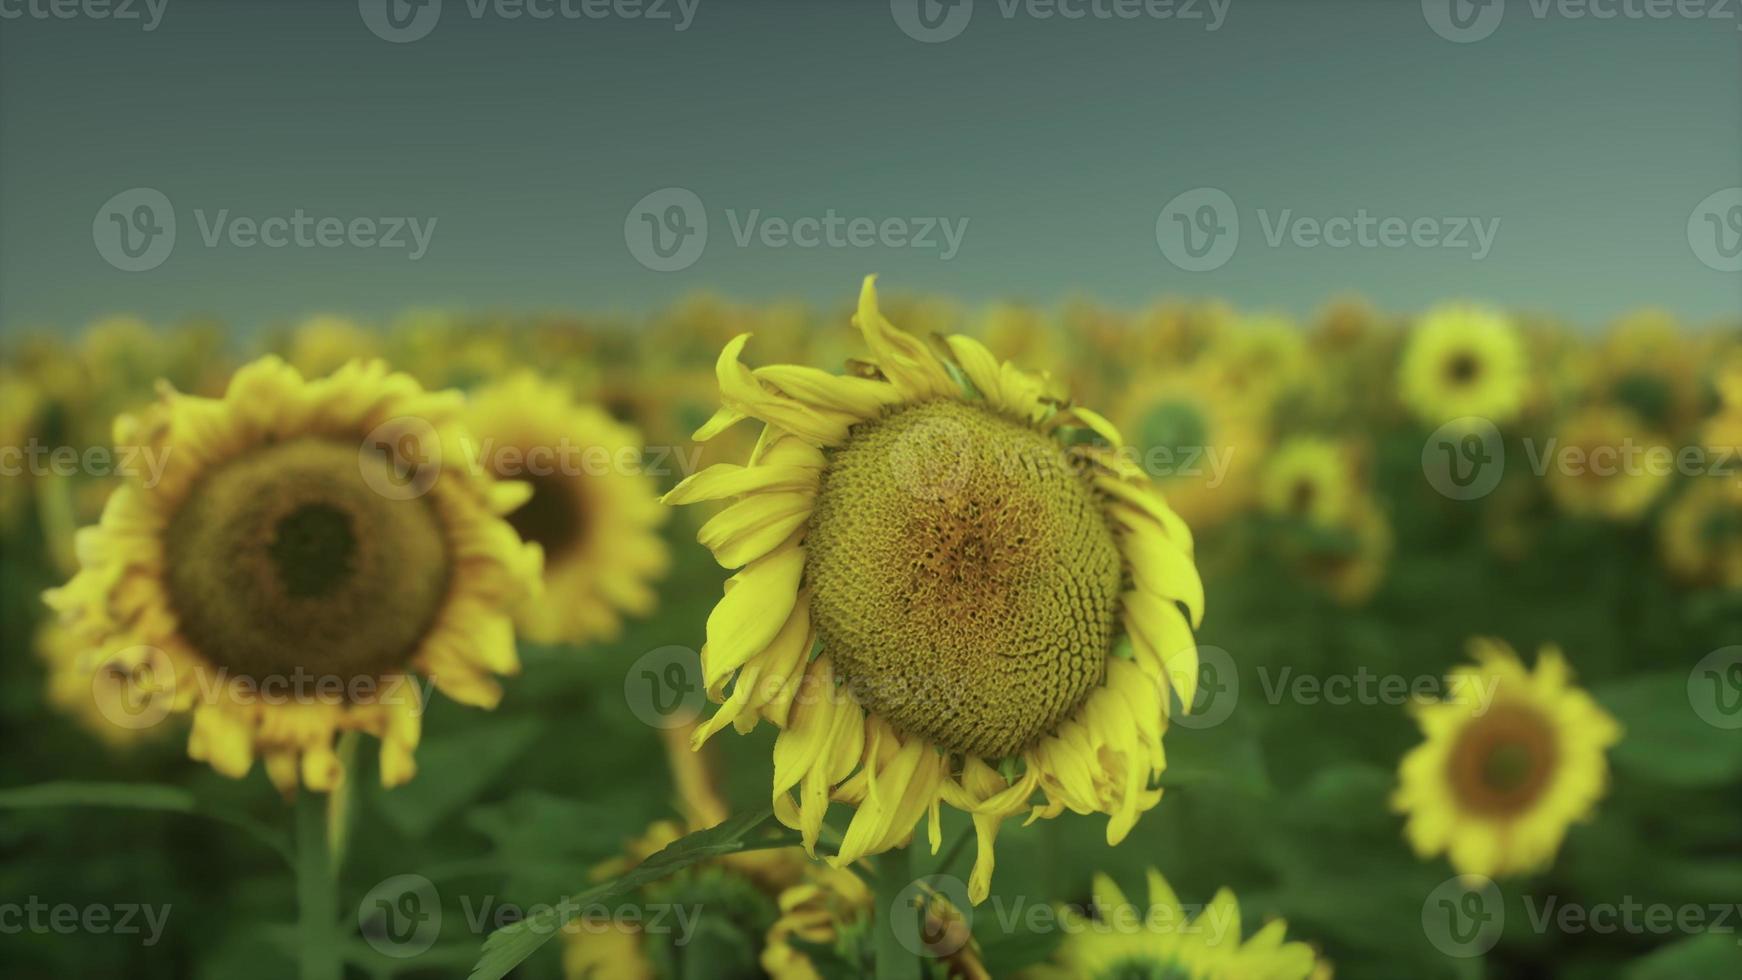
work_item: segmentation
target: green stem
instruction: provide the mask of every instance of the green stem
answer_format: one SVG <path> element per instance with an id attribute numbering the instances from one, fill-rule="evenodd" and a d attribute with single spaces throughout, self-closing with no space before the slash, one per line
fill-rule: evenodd
<path id="1" fill-rule="evenodd" d="M 904 894 L 913 882 L 909 857 L 905 849 L 887 851 L 874 859 L 876 903 L 874 907 L 875 961 L 875 980 L 919 980 L 921 973 L 918 953 L 902 942 L 902 937 L 912 938 L 923 934 L 918 918 L 922 911 L 913 906 Z"/>
<path id="2" fill-rule="evenodd" d="M 296 876 L 301 980 L 341 980 L 341 961 L 337 930 L 337 879 L 328 841 L 328 808 L 326 796 L 305 791 L 299 794 L 295 809 L 296 835 Z"/>

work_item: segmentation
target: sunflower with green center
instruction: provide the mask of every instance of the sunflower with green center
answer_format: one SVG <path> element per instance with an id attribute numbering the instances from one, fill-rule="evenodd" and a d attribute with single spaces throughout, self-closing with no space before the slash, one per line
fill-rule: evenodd
<path id="1" fill-rule="evenodd" d="M 1422 423 L 1436 427 L 1463 417 L 1482 417 L 1496 425 L 1506 425 L 1521 415 L 1531 389 L 1525 343 L 1515 325 L 1501 313 L 1470 305 L 1448 305 L 1426 313 L 1408 339 L 1399 369 L 1400 398 Z"/>
<path id="2" fill-rule="evenodd" d="M 1550 866 L 1571 823 L 1586 820 L 1606 789 L 1608 774 L 1606 751 L 1621 738 L 1621 726 L 1584 691 L 1572 685 L 1567 661 L 1555 646 L 1541 649 L 1534 672 L 1526 668 L 1510 648 L 1494 640 L 1478 639 L 1470 644 L 1476 665 L 1458 667 L 1447 676 L 1448 698 L 1419 702 L 1412 710 L 1427 739 L 1402 759 L 1393 807 L 1408 817 L 1405 834 L 1416 854 L 1425 859 L 1445 852 L 1457 873 L 1493 877 L 1536 872 Z"/>
<path id="3" fill-rule="evenodd" d="M 245 776 L 257 756 L 281 791 L 331 789 L 343 775 L 333 744 L 338 731 L 359 730 L 379 737 L 381 781 L 391 787 L 412 778 L 421 723 L 420 673 L 458 702 L 493 708 L 502 693 L 492 675 L 516 672 L 513 608 L 537 589 L 541 556 L 500 517 L 525 500 L 529 489 L 467 468 L 458 393 L 425 393 L 414 380 L 377 362 L 352 364 L 313 382 L 271 356 L 238 370 L 222 398 L 189 397 L 164 384 L 158 403 L 115 421 L 116 444 L 163 459 L 161 478 L 131 477 L 111 494 L 99 524 L 78 533 L 79 572 L 46 600 L 106 669 L 124 677 L 139 677 L 169 710 L 193 714 L 188 753 L 231 778 Z"/>
<path id="4" fill-rule="evenodd" d="M 1132 449 L 1146 471 L 1158 477 L 1158 487 L 1174 511 L 1199 533 L 1218 525 L 1246 508 L 1252 497 L 1255 471 L 1264 452 L 1264 427 L 1242 400 L 1230 396 L 1204 371 L 1182 371 L 1157 379 L 1142 379 L 1132 384 L 1114 418 L 1122 430 L 1130 434 Z"/>
<path id="5" fill-rule="evenodd" d="M 1653 427 L 1666 432 L 1683 433 L 1698 419 L 1700 407 L 1699 365 L 1696 350 L 1674 316 L 1663 310 L 1642 310 L 1619 319 L 1606 334 L 1596 354 L 1599 381 L 1608 399 L 1626 406 Z"/>
<path id="6" fill-rule="evenodd" d="M 1066 936 L 1049 966 L 1029 971 L 1036 980 L 1066 977 L 1083 980 L 1124 980 L 1143 977 L 1158 980 L 1299 980 L 1330 975 L 1308 943 L 1286 940 L 1287 922 L 1274 918 L 1243 942 L 1240 904 L 1232 892 L 1224 887 L 1195 916 L 1188 913 L 1165 878 L 1153 868 L 1148 873 L 1148 904 L 1133 904 L 1106 874 L 1096 874 L 1093 883 L 1092 918 L 1067 907 L 1061 910 L 1061 926 Z"/>
<path id="7" fill-rule="evenodd" d="M 1595 405 L 1580 410 L 1562 422 L 1555 436 L 1553 464 L 1548 481 L 1549 494 L 1564 512 L 1576 516 L 1623 522 L 1637 520 L 1670 486 L 1674 477 L 1672 450 L 1665 438 L 1647 429 L 1635 413 L 1619 405 Z"/>
<path id="8" fill-rule="evenodd" d="M 618 634 L 622 614 L 646 616 L 658 602 L 650 582 L 665 572 L 670 559 L 657 530 L 668 514 L 657 498 L 653 478 L 645 471 L 641 436 L 594 405 L 577 403 L 566 389 L 525 371 L 476 391 L 469 401 L 466 422 L 477 440 L 478 463 L 497 479 L 522 481 L 531 486 L 531 496 L 506 518 L 523 540 L 540 546 L 544 557 L 543 595 L 521 607 L 520 630 L 538 642 L 579 642 Z"/>
<path id="9" fill-rule="evenodd" d="M 1266 462 L 1259 486 L 1259 501 L 1264 512 L 1273 517 L 1297 520 L 1314 527 L 1329 528 L 1342 525 L 1351 513 L 1359 496 L 1356 461 L 1347 447 L 1326 437 L 1296 436 L 1284 441 Z"/>
<path id="10" fill-rule="evenodd" d="M 879 311 L 873 280 L 867 277 L 854 321 L 875 358 L 842 377 L 792 364 L 750 369 L 739 361 L 748 335 L 729 342 L 716 365 L 724 405 L 695 436 L 704 441 L 748 418 L 765 426 L 748 465 L 718 464 L 684 481 L 665 497 L 670 504 L 737 498 L 700 529 L 699 538 L 733 574 L 707 623 L 702 665 L 708 694 L 724 705 L 698 730 L 698 743 L 729 724 L 747 732 L 764 718 L 775 725 L 773 797 L 777 815 L 814 850 L 831 799 L 853 807 L 834 866 L 904 845 L 924 817 L 932 850 L 939 846 L 941 803 L 971 813 L 980 841 L 969 892 L 976 903 L 989 893 L 998 825 L 1013 814 L 1108 813 L 1108 842 L 1117 844 L 1159 799 L 1168 685 L 1189 705 L 1196 685 L 1195 628 L 1204 602 L 1189 530 L 1120 451 L 1120 435 L 1101 415 L 1066 402 L 1047 380 L 998 362 L 977 340 L 951 335 L 934 348 L 892 326 Z"/>

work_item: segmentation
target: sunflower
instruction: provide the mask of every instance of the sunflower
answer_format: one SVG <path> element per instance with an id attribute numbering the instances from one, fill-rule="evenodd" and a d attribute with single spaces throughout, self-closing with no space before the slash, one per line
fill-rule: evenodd
<path id="1" fill-rule="evenodd" d="M 1391 526 L 1382 509 L 1367 495 L 1359 495 L 1355 499 L 1342 523 L 1333 529 L 1332 540 L 1309 552 L 1304 561 L 1307 572 L 1338 602 L 1347 606 L 1358 606 L 1369 600 L 1383 580 L 1393 547 L 1394 536 Z"/>
<path id="2" fill-rule="evenodd" d="M 1551 863 L 1570 824 L 1587 818 L 1606 788 L 1608 769 L 1605 753 L 1621 736 L 1620 725 L 1585 692 L 1571 685 L 1568 663 L 1556 647 L 1542 648 L 1534 671 L 1527 670 L 1510 648 L 1495 640 L 1477 639 L 1470 644 L 1476 666 L 1458 666 L 1447 678 L 1447 699 L 1419 702 L 1412 710 L 1427 739 L 1402 759 L 1393 807 L 1407 816 L 1406 838 L 1423 859 L 1445 852 L 1458 873 L 1491 876 L 1539 871 Z"/>
<path id="3" fill-rule="evenodd" d="M 46 674 L 45 701 L 84 730 L 110 748 L 123 748 L 157 733 L 149 701 L 123 701 L 141 679 L 124 678 L 103 670 L 95 651 L 79 639 L 78 634 L 52 619 L 40 624 L 36 632 L 34 646 Z"/>
<path id="4" fill-rule="evenodd" d="M 1636 520 L 1669 486 L 1674 474 L 1673 451 L 1662 437 L 1648 430 L 1632 411 L 1618 405 L 1596 405 L 1578 411 L 1562 423 L 1554 439 L 1548 483 L 1549 493 L 1562 510 L 1571 515 L 1621 521 Z"/>
<path id="5" fill-rule="evenodd" d="M 316 315 L 303 320 L 291 330 L 285 344 L 285 360 L 306 377 L 326 376 L 351 361 L 372 358 L 380 355 L 383 339 L 378 333 L 364 328 L 346 318 L 329 315 Z"/>
<path id="6" fill-rule="evenodd" d="M 1438 426 L 1463 417 L 1480 417 L 1502 426 L 1519 417 L 1530 391 L 1525 344 L 1514 324 L 1497 312 L 1470 305 L 1449 305 L 1426 313 L 1408 340 L 1399 369 L 1400 397 L 1424 424 Z"/>
<path id="7" fill-rule="evenodd" d="M 1233 892 L 1223 887 L 1195 916 L 1188 913 L 1165 878 L 1153 868 L 1148 873 L 1148 904 L 1133 904 L 1106 874 L 1094 876 L 1090 918 L 1068 907 L 1061 910 L 1061 927 L 1065 935 L 1050 965 L 1031 972 L 1039 979 L 1060 976 L 1090 980 L 1117 980 L 1128 977 L 1180 978 L 1184 980 L 1300 980 L 1329 976 L 1328 967 L 1318 961 L 1313 948 L 1304 942 L 1286 940 L 1287 922 L 1275 918 L 1243 942 L 1239 904 Z"/>
<path id="8" fill-rule="evenodd" d="M 695 436 L 703 441 L 748 418 L 765 424 L 748 466 L 716 465 L 686 480 L 665 497 L 672 504 L 736 497 L 698 535 L 733 576 L 708 621 L 702 664 L 708 693 L 725 704 L 697 732 L 700 742 L 730 723 L 747 732 L 762 718 L 775 724 L 773 799 L 779 819 L 798 830 L 812 854 L 831 798 L 855 808 L 833 864 L 838 867 L 905 844 L 923 816 L 933 850 L 940 844 L 940 803 L 971 813 L 980 839 L 969 892 L 976 903 L 989 893 L 997 827 L 1008 816 L 1106 812 L 1108 842 L 1117 843 L 1159 798 L 1167 683 L 1189 704 L 1197 681 L 1193 629 L 1204 607 L 1189 531 L 1120 452 L 1119 434 L 1100 415 L 1065 402 L 1045 380 L 998 361 L 976 340 L 952 335 L 938 351 L 892 326 L 879 311 L 873 279 L 865 279 L 855 322 L 876 359 L 844 377 L 790 364 L 751 370 L 739 361 L 748 335 L 730 341 L 716 364 L 724 405 Z M 1120 633 L 1130 636 L 1129 654 L 1115 652 Z"/>
<path id="9" fill-rule="evenodd" d="M 1175 512 L 1198 532 L 1217 525 L 1244 509 L 1251 499 L 1255 473 L 1264 451 L 1263 423 L 1239 399 L 1230 397 L 1203 371 L 1185 371 L 1135 382 L 1125 396 L 1115 418 L 1122 430 L 1131 434 L 1131 448 L 1146 472 L 1159 477 L 1159 488 Z"/>
<path id="10" fill-rule="evenodd" d="M 79 532 L 80 571 L 46 600 L 108 668 L 126 676 L 143 665 L 172 710 L 193 713 L 188 752 L 231 778 L 246 775 L 257 755 L 280 790 L 332 788 L 342 774 L 332 743 L 338 731 L 361 730 L 379 736 L 382 784 L 397 785 L 414 775 L 422 699 L 414 679 L 421 672 L 447 695 L 470 705 L 494 707 L 501 690 L 490 674 L 516 671 L 512 608 L 538 587 L 538 548 L 522 544 L 501 515 L 526 498 L 527 489 L 464 468 L 459 395 L 429 392 L 378 362 L 350 364 L 328 378 L 310 381 L 273 356 L 238 370 L 222 399 L 188 396 L 165 385 L 155 405 L 115 422 L 117 444 L 158 454 L 165 462 L 159 480 L 132 476 L 110 496 L 99 525 Z"/>
<path id="11" fill-rule="evenodd" d="M 31 438 L 37 431 L 37 418 L 42 405 L 42 395 L 34 384 L 8 369 L 0 371 L 0 451 L 10 456 L 25 451 Z M 30 484 L 30 475 L 17 459 L 7 459 L 6 471 L 0 473 L 0 530 L 10 530 L 23 510 Z"/>
<path id="12" fill-rule="evenodd" d="M 1704 479 L 1696 481 L 1666 508 L 1659 530 L 1659 546 L 1666 566 L 1676 578 L 1691 585 L 1718 587 L 1731 590 L 1742 590 L 1742 499 L 1727 480 Z"/>
<path id="13" fill-rule="evenodd" d="M 1323 437 L 1297 436 L 1284 441 L 1266 463 L 1259 487 L 1259 500 L 1264 511 L 1271 516 L 1298 520 L 1315 527 L 1327 528 L 1339 526 L 1347 519 L 1359 494 L 1355 460 L 1343 445 Z"/>
<path id="14" fill-rule="evenodd" d="M 469 401 L 467 425 L 477 439 L 478 465 L 499 479 L 524 481 L 532 487 L 531 497 L 506 518 L 525 541 L 539 545 L 544 555 L 544 594 L 521 608 L 520 628 L 529 638 L 542 642 L 577 642 L 618 633 L 621 612 L 643 617 L 654 609 L 658 597 L 648 583 L 666 570 L 669 555 L 657 529 L 667 516 L 644 464 L 641 436 L 594 405 L 577 403 L 566 389 L 523 371 L 477 391 Z"/>
<path id="15" fill-rule="evenodd" d="M 1597 363 L 1601 385 L 1607 398 L 1626 406 L 1659 431 L 1683 434 L 1698 417 L 1700 405 L 1700 368 L 1694 346 L 1671 313 L 1659 310 L 1643 310 L 1619 319 L 1607 332 L 1598 350 Z"/>
<path id="16" fill-rule="evenodd" d="M 1240 320 L 1220 334 L 1205 355 L 1228 397 L 1240 399 L 1259 411 L 1267 411 L 1303 388 L 1311 379 L 1311 367 L 1305 334 L 1295 323 L 1278 315 L 1260 315 Z"/>

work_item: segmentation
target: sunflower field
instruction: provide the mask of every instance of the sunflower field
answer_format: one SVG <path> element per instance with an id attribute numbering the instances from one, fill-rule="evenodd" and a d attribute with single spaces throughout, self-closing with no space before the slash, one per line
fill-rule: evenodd
<path id="1" fill-rule="evenodd" d="M 410 312 L 381 324 L 325 315 L 241 337 L 216 322 L 153 324 L 129 318 L 6 337 L 0 351 L 0 549 L 6 751 L 0 764 L 0 971 L 12 976 L 487 978 L 1600 978 L 1704 980 L 1742 976 L 1742 323 L 1686 323 L 1651 309 L 1590 326 L 1457 301 L 1400 314 L 1347 298 L 1303 322 L 1215 302 L 970 306 L 868 277 L 830 309 L 695 295 L 648 316 Z"/>

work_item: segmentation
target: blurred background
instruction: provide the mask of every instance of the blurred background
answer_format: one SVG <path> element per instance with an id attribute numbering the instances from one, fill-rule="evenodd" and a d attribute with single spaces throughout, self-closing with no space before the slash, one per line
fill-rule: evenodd
<path id="1" fill-rule="evenodd" d="M 521 4 L 465 1 L 0 3 L 0 446 L 105 446 L 114 415 L 148 402 L 156 379 L 215 395 L 239 363 L 275 351 L 312 376 L 375 355 L 431 385 L 471 389 L 531 367 L 636 426 L 673 481 L 700 464 L 742 457 L 751 434 L 698 455 L 687 437 L 717 406 L 711 364 L 728 338 L 754 330 L 750 361 L 839 365 L 864 352 L 846 323 L 861 275 L 879 272 L 890 320 L 916 333 L 970 332 L 1024 367 L 1048 370 L 1121 426 L 1193 527 L 1210 598 L 1200 719 L 1168 733 L 1167 796 L 1118 850 L 1105 847 L 1101 817 L 1005 828 L 993 898 L 974 928 L 998 977 L 1045 958 L 1058 937 L 1030 934 L 994 909 L 1087 898 L 1090 874 L 1106 869 L 1137 895 L 1143 866 L 1159 867 L 1188 902 L 1233 886 L 1249 923 L 1281 915 L 1346 977 L 1725 977 L 1742 975 L 1742 743 L 1725 690 L 1701 704 L 1689 676 L 1742 643 L 1742 503 L 1723 457 L 1742 437 L 1742 9 L 1507 2 L 1020 2 Z M 724 574 L 693 541 L 698 517 L 678 512 L 663 529 L 675 557 L 655 614 L 585 648 L 529 646 L 497 712 L 433 704 L 413 783 L 382 793 L 364 763 L 340 908 L 360 907 L 380 882 L 418 873 L 438 889 L 439 938 L 413 958 L 357 941 L 355 976 L 464 976 L 497 915 L 565 895 L 674 804 L 660 737 L 625 682 L 650 650 L 697 645 Z M 1398 759 L 1421 738 L 1401 703 L 1374 695 L 1340 704 L 1290 688 L 1290 678 L 1438 678 L 1476 636 L 1563 647 L 1582 685 L 1627 728 L 1596 820 L 1574 829 L 1551 873 L 1507 889 L 1506 933 L 1482 955 L 1451 955 L 1423 925 L 1423 902 L 1452 871 L 1411 854 L 1389 805 Z M 296 962 L 293 882 L 270 849 L 231 825 L 170 812 L 7 807 L 0 822 L 0 905 L 167 906 L 159 934 L 0 928 L 0 972 L 18 976 L 292 976 Z M 186 759 L 184 729 L 121 732 L 94 714 L 87 683 L 60 672 L 39 595 L 74 568 L 71 529 L 95 520 L 115 478 L 85 464 L 54 473 L 32 463 L 0 474 L 0 791 L 56 780 L 164 784 L 270 827 L 288 818 L 262 773 L 231 782 Z M 1428 321 L 1459 321 L 1468 301 L 1519 355 L 1515 404 L 1505 413 L 1453 411 L 1409 392 L 1406 367 Z M 1727 925 L 1602 933 L 1532 926 L 1543 897 L 1588 908 L 1628 902 L 1735 911 Z M 1629 472 L 1592 484 L 1552 462 L 1553 444 L 1694 447 L 1703 465 L 1660 478 Z M 766 801 L 771 732 L 717 738 L 711 763 L 735 811 Z M 1442 422 L 1493 415 L 1483 450 L 1506 461 L 1475 479 L 1440 454 Z M 1333 520 L 1290 509 L 1299 480 L 1352 503 Z M 559 975 L 555 943 L 523 975 Z"/>

